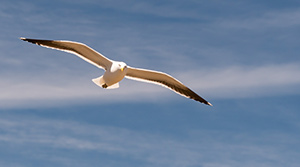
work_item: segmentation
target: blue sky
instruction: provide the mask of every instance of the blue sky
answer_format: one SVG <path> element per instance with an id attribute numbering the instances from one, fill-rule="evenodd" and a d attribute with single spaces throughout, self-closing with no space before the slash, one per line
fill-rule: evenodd
<path id="1" fill-rule="evenodd" d="M 217 0 L 207 1 L 188 0 L 184 1 L 171 0 L 159 1 L 138 1 L 134 0 L 98 1 L 93 0 L 13 1 L 3 0 L 0 7 L 0 86 L 0 166 L 30 167 L 37 166 L 126 166 L 224 167 L 253 166 L 271 167 L 294 166 L 299 165 L 300 147 L 299 138 L 300 62 L 299 52 L 300 2 L 295 0 L 285 1 L 221 1 Z M 98 87 L 90 80 L 102 75 L 103 71 L 70 54 L 29 44 L 17 39 L 20 37 L 69 40 L 83 42 L 111 59 L 123 61 L 131 66 L 157 70 L 169 73 L 215 105 L 210 107 L 180 96 L 160 86 L 125 79 L 120 84 L 120 88 L 115 90 L 106 90 Z"/>

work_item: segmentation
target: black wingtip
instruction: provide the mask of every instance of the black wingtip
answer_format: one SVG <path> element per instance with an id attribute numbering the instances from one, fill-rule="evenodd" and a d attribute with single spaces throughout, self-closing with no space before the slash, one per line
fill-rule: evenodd
<path id="1" fill-rule="evenodd" d="M 21 40 L 29 42 L 34 44 L 41 45 L 37 42 L 40 40 L 34 39 L 30 39 L 22 37 L 20 37 Z"/>
<path id="2" fill-rule="evenodd" d="M 25 37 L 20 37 L 21 40 L 29 42 L 34 43 L 33 41 L 35 41 L 33 39 L 23 38 Z"/>

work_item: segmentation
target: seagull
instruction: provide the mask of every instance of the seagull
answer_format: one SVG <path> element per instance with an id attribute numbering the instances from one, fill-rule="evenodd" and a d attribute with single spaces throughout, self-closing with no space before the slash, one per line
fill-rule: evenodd
<path id="1" fill-rule="evenodd" d="M 95 84 L 103 88 L 114 89 L 119 87 L 119 83 L 124 77 L 135 80 L 144 82 L 148 82 L 160 85 L 168 88 L 178 94 L 202 103 L 212 106 L 213 105 L 201 97 L 182 83 L 173 77 L 168 74 L 162 72 L 144 69 L 131 67 L 122 62 L 110 60 L 98 52 L 86 45 L 82 43 L 70 41 L 60 40 L 51 40 L 31 39 L 20 37 L 21 40 L 25 41 L 45 47 L 49 48 L 63 51 L 71 53 L 76 55 L 86 61 L 96 66 L 105 70 L 105 74 L 101 76 L 92 80 Z"/>

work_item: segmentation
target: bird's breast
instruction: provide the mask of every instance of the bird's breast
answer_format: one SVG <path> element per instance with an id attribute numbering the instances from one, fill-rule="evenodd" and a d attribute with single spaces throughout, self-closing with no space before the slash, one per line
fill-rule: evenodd
<path id="1" fill-rule="evenodd" d="M 106 84 L 109 86 L 119 82 L 125 77 L 125 73 L 119 70 L 107 70 L 104 74 L 103 78 Z"/>

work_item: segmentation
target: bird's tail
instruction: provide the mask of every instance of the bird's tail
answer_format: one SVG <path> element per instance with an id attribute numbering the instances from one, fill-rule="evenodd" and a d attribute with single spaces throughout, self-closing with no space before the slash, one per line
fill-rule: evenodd
<path id="1" fill-rule="evenodd" d="M 113 85 L 107 86 L 103 78 L 103 76 L 101 76 L 99 77 L 91 80 L 94 82 L 94 83 L 100 87 L 110 89 L 114 89 L 119 88 L 119 83 L 117 83 Z"/>
<path id="2" fill-rule="evenodd" d="M 105 83 L 104 78 L 103 80 L 103 76 L 100 76 L 100 77 L 92 79 L 93 82 L 100 87 L 102 87 Z"/>

